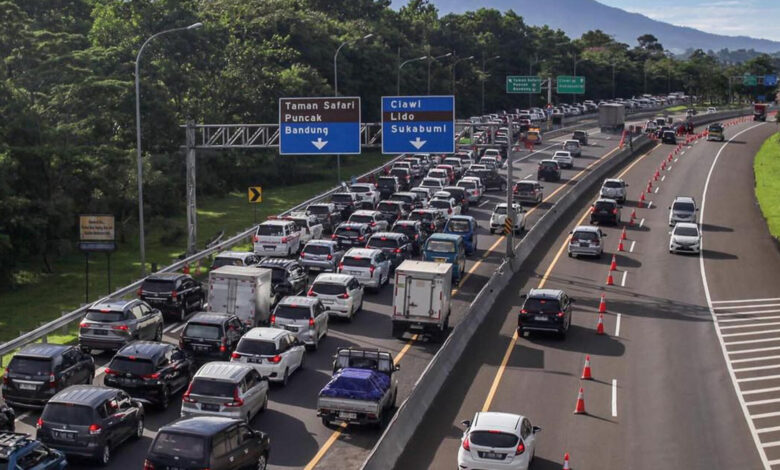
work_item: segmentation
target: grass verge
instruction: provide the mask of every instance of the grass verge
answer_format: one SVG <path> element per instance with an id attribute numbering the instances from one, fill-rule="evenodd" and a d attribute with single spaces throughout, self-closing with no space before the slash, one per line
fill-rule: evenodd
<path id="1" fill-rule="evenodd" d="M 780 238 L 780 133 L 773 135 L 765 141 L 756 156 L 754 162 L 754 171 L 756 182 L 755 190 L 763 215 L 767 221 L 770 232 L 774 237 Z"/>

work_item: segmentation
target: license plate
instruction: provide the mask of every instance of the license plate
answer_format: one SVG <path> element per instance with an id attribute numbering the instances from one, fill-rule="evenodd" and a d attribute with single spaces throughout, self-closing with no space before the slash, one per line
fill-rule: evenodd
<path id="1" fill-rule="evenodd" d="M 220 407 L 219 405 L 213 404 L 201 404 L 201 409 L 204 411 L 212 411 L 214 412 L 219 411 Z"/>
<path id="2" fill-rule="evenodd" d="M 211 349 L 211 347 L 207 345 L 193 345 L 193 349 L 196 351 L 207 351 Z"/>
<path id="3" fill-rule="evenodd" d="M 443 263 L 447 261 L 447 259 L 445 258 L 434 258 L 434 261 L 438 263 Z"/>
<path id="4" fill-rule="evenodd" d="M 504 459 L 504 454 L 500 454 L 495 452 L 482 452 L 482 457 L 488 459 L 500 460 Z"/>
<path id="5" fill-rule="evenodd" d="M 185 470 L 181 467 L 178 467 L 168 466 L 167 465 L 166 470 Z"/>
<path id="6" fill-rule="evenodd" d="M 264 249 L 268 251 L 269 250 L 274 250 L 275 248 L 275 246 L 273 245 L 263 245 Z"/>
<path id="7" fill-rule="evenodd" d="M 262 358 L 249 358 L 248 361 L 250 363 L 254 363 L 258 364 L 262 363 Z"/>
<path id="8" fill-rule="evenodd" d="M 285 325 L 285 329 L 289 331 L 296 332 L 298 331 L 298 327 L 293 325 Z"/>
<path id="9" fill-rule="evenodd" d="M 357 419 L 357 413 L 349 412 L 340 412 L 339 415 L 340 418 L 345 419 Z"/>
<path id="10" fill-rule="evenodd" d="M 96 335 L 107 335 L 108 333 L 108 331 L 106 330 L 96 329 L 98 330 L 93 330 L 93 333 Z"/>
<path id="11" fill-rule="evenodd" d="M 589 247 L 590 245 L 590 244 L 586 242 L 583 242 L 578 245 L 581 247 Z"/>
<path id="12" fill-rule="evenodd" d="M 323 299 L 322 298 L 321 303 L 325 305 L 330 305 L 334 304 L 334 301 L 332 300 L 327 300 Z"/>
<path id="13" fill-rule="evenodd" d="M 67 441 L 75 441 L 78 433 L 74 432 L 58 431 L 53 431 L 53 435 L 55 439 Z"/>
<path id="14" fill-rule="evenodd" d="M 548 317 L 545 315 L 535 315 L 534 320 L 537 321 L 548 321 Z"/>
<path id="15" fill-rule="evenodd" d="M 18 383 L 17 384 L 18 388 L 21 390 L 36 390 L 37 388 L 38 387 L 34 384 Z"/>

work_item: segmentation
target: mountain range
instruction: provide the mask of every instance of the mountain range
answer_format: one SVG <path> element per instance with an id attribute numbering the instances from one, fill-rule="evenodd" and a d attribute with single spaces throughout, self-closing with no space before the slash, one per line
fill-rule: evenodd
<path id="1" fill-rule="evenodd" d="M 691 48 L 717 51 L 723 48 L 732 50 L 743 49 L 754 49 L 761 52 L 774 53 L 780 51 L 780 42 L 743 36 L 730 36 L 714 34 L 688 27 L 678 26 L 655 20 L 641 14 L 628 12 L 621 9 L 605 5 L 594 0 L 478 0 L 431 0 L 441 14 L 472 11 L 478 8 L 492 8 L 502 11 L 512 10 L 523 18 L 528 25 L 547 25 L 554 29 L 562 29 L 569 37 L 578 38 L 586 31 L 598 29 L 614 36 L 616 40 L 635 46 L 637 37 L 645 33 L 653 34 L 666 49 L 679 53 Z"/>

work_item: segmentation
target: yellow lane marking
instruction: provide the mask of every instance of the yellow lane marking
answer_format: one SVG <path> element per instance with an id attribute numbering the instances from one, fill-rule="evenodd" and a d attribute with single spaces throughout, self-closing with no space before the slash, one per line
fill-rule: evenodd
<path id="1" fill-rule="evenodd" d="M 489 411 L 491 405 L 499 386 L 507 364 L 513 350 L 518 339 L 517 331 L 515 330 L 494 378 L 487 396 L 482 408 L 483 412 Z M 541 279 L 537 287 L 541 290 L 549 278 L 552 271 L 558 262 L 568 244 L 568 239 L 565 239 Z M 642 155 L 617 176 L 621 179 L 625 174 L 639 162 L 654 151 L 656 147 L 651 148 L 648 152 Z M 588 208 L 574 225 L 580 225 L 590 212 Z"/>

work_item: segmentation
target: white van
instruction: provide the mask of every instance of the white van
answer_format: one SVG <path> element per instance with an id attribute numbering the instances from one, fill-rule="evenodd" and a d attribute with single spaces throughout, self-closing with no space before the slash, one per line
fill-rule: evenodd
<path id="1" fill-rule="evenodd" d="M 290 220 L 269 220 L 260 224 L 257 228 L 253 241 L 254 252 L 259 255 L 277 257 L 291 256 L 299 251 L 301 247 L 301 235 L 294 221 Z"/>

